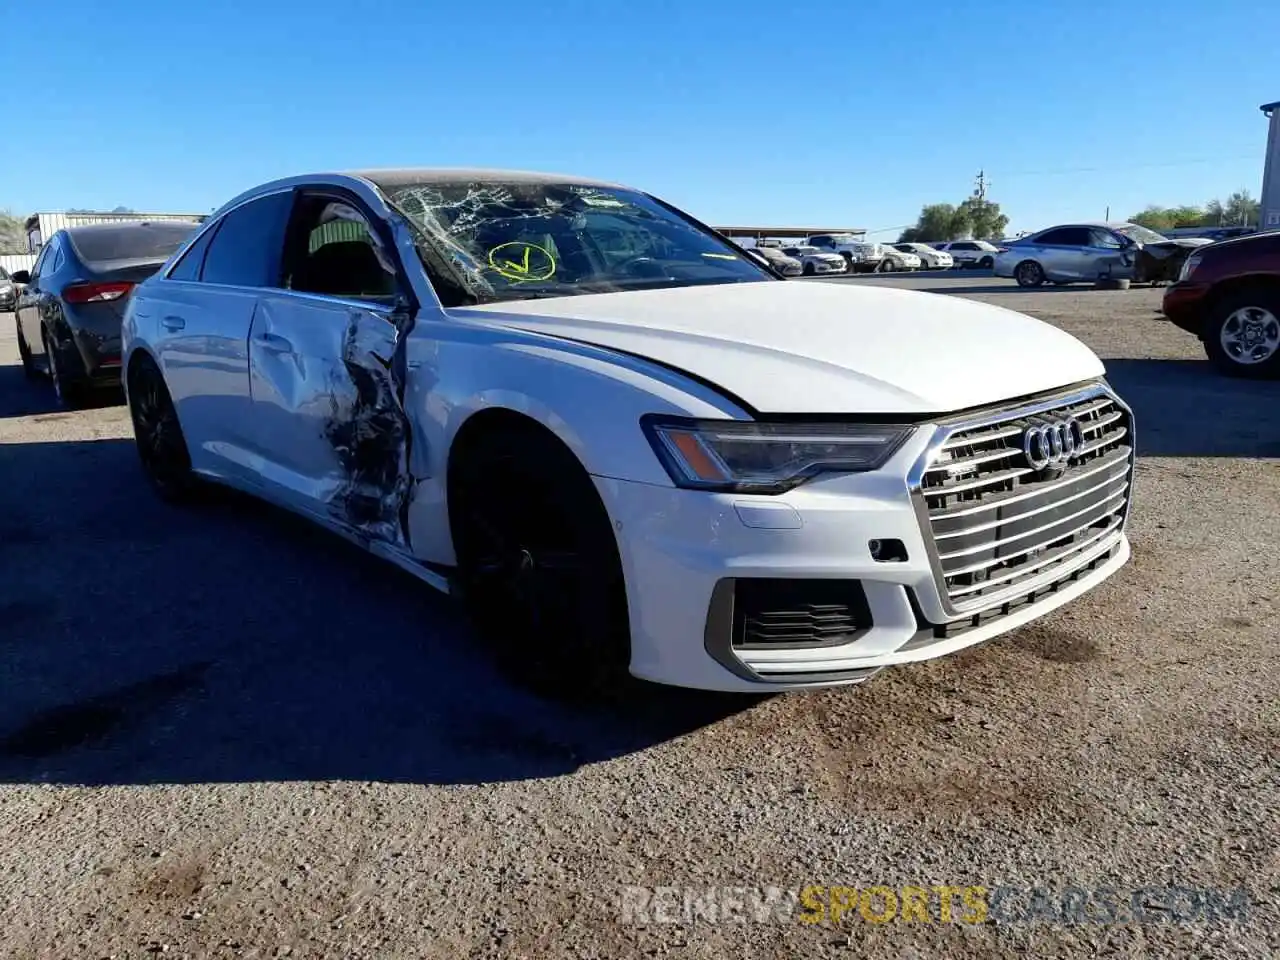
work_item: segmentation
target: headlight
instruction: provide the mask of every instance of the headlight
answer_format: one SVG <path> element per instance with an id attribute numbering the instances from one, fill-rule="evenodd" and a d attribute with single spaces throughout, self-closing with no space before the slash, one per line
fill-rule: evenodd
<path id="1" fill-rule="evenodd" d="M 653 416 L 643 418 L 641 426 L 676 486 L 718 491 L 782 493 L 821 473 L 870 471 L 884 465 L 913 430 L 908 425 L 794 424 L 692 420 Z"/>
<path id="2" fill-rule="evenodd" d="M 1188 279 L 1203 259 L 1203 254 L 1199 253 L 1192 253 L 1184 262 L 1178 276 L 1178 283 Z"/>

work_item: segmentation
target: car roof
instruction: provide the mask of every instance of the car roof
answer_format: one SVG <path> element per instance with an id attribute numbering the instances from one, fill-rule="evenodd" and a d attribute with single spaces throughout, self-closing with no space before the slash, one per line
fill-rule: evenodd
<path id="1" fill-rule="evenodd" d="M 363 178 L 383 189 L 389 189 L 426 183 L 452 184 L 457 183 L 480 182 L 545 184 L 569 184 L 624 189 L 623 185 L 596 179 L 534 171 L 479 168 L 445 168 L 407 167 L 402 168 L 372 169 L 345 171 L 344 175 Z"/>

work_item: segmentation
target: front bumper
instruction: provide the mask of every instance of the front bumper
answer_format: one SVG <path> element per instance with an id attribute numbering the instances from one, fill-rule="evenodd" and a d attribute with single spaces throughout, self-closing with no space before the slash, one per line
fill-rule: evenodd
<path id="1" fill-rule="evenodd" d="M 839 263 L 833 263 L 815 262 L 812 264 L 814 268 L 814 272 L 819 274 L 842 273 L 846 272 L 847 268 L 847 264 L 842 261 Z"/>
<path id="2" fill-rule="evenodd" d="M 1174 325 L 1190 333 L 1201 336 L 1203 332 L 1203 305 L 1210 288 L 1208 284 L 1191 281 L 1177 282 L 1165 289 L 1162 304 L 1162 312 Z"/>
<path id="3" fill-rule="evenodd" d="M 727 691 L 758 691 L 853 684 L 863 681 L 883 667 L 940 657 L 1010 631 L 1074 599 L 1114 573 L 1129 558 L 1129 545 L 1122 529 L 1046 588 L 991 619 L 948 613 L 940 594 L 925 537 L 906 479 L 930 445 L 930 430 L 920 430 L 880 472 L 825 477 L 778 496 L 716 494 L 596 477 L 595 483 L 615 524 L 628 590 L 632 644 L 631 673 L 640 678 L 673 685 Z M 732 641 L 734 584 L 751 579 L 841 581 L 859 584 L 869 622 L 848 643 L 736 647 Z M 906 558 L 889 562 L 873 557 L 871 542 L 898 541 Z"/>

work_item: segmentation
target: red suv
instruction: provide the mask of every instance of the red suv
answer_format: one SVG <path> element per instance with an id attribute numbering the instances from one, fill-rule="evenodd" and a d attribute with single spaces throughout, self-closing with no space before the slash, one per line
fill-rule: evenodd
<path id="1" fill-rule="evenodd" d="M 1280 378 L 1280 231 L 1249 235 L 1204 246 L 1192 253 L 1183 265 L 1178 281 L 1166 290 L 1163 300 L 1163 312 L 1175 325 L 1199 336 L 1209 357 L 1223 373 L 1233 376 L 1252 378 Z"/>

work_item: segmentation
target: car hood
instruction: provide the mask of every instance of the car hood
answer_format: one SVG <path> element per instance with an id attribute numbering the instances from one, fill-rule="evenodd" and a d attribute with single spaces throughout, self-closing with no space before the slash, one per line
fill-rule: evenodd
<path id="1" fill-rule="evenodd" d="M 647 358 L 715 383 L 763 414 L 933 414 L 995 403 L 1102 376 L 1104 366 L 1084 344 L 1055 327 L 1007 309 L 944 295 L 870 286 L 790 281 L 775 281 L 634 291 L 508 302 L 449 309 L 450 316 L 594 344 Z"/>
<path id="2" fill-rule="evenodd" d="M 1143 244 L 1143 249 L 1165 249 L 1192 248 L 1209 245 L 1215 241 L 1208 238 L 1175 238 Z"/>

